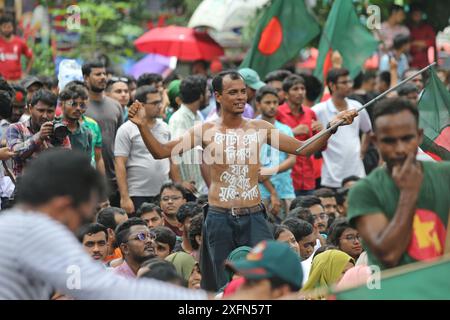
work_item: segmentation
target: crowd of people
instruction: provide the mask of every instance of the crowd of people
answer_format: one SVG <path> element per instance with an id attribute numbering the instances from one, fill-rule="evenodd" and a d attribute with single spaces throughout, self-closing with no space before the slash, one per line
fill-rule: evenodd
<path id="1" fill-rule="evenodd" d="M 1 141 L 0 158 L 3 163 L 0 192 L 2 212 L 0 219 L 0 298 L 25 299 L 141 298 L 160 299 L 201 299 L 222 297 L 254 299 L 272 299 L 294 294 L 300 298 L 322 298 L 313 291 L 325 287 L 343 288 L 364 283 L 372 276 L 370 265 L 390 268 L 443 255 L 450 202 L 450 166 L 448 162 L 436 161 L 420 149 L 423 133 L 419 126 L 418 99 L 424 87 L 424 74 L 419 75 L 368 109 L 356 112 L 361 106 L 426 65 L 423 49 L 433 44 L 424 43 L 430 31 L 422 26 L 420 10 L 414 8 L 412 29 L 401 26 L 404 16 L 402 8 L 395 6 L 380 35 L 383 44 L 379 70 L 364 70 L 353 80 L 337 58 L 323 84 L 312 75 L 282 69 L 272 71 L 262 80 L 256 71 L 248 68 L 211 73 L 206 69 L 183 78 L 175 73 L 164 80 L 159 74 L 144 73 L 137 79 L 128 75 L 116 74 L 100 59 L 84 62 L 81 69 L 83 78 L 63 83 L 40 76 L 27 76 L 21 81 L 20 65 L 2 70 L 0 84 Z M 0 44 L 13 38 L 10 19 L 0 18 Z M 344 123 L 298 153 L 309 138 L 338 122 Z M 78 265 L 82 287 L 69 286 L 67 269 Z M 449 76 L 445 70 L 438 70 L 442 81 L 449 87 Z M 22 42 L 21 52 L 31 59 L 32 54 Z"/>

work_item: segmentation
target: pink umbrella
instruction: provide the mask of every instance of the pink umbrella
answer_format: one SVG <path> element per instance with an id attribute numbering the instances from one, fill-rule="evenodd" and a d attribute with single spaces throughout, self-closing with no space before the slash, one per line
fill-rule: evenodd
<path id="1" fill-rule="evenodd" d="M 176 56 L 178 59 L 190 61 L 199 60 L 207 60 L 209 61 L 221 56 L 224 54 L 223 48 L 216 42 L 205 32 L 198 32 L 191 28 L 175 26 L 169 26 L 167 27 L 155 28 L 147 32 L 136 40 L 134 43 L 136 47 L 139 51 L 150 53 L 155 53 L 167 56 Z"/>

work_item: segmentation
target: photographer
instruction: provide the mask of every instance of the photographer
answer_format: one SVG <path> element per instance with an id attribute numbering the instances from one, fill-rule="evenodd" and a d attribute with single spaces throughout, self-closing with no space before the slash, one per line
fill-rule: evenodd
<path id="1" fill-rule="evenodd" d="M 10 150 L 16 153 L 13 159 L 13 171 L 16 176 L 20 176 L 24 167 L 29 160 L 34 158 L 42 151 L 48 148 L 59 146 L 71 149 L 70 141 L 67 135 L 59 140 L 54 137 L 54 124 L 55 110 L 57 102 L 57 97 L 51 92 L 47 90 L 41 89 L 32 96 L 29 107 L 31 117 L 25 122 L 14 123 L 6 130 L 6 142 Z"/>

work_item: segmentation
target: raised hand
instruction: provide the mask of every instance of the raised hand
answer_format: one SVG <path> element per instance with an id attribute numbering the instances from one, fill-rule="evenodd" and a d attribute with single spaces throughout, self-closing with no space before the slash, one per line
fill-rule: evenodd
<path id="1" fill-rule="evenodd" d="M 140 101 L 136 100 L 130 107 L 128 111 L 128 116 L 129 120 L 138 126 L 141 126 L 145 124 L 145 112 L 143 104 Z"/>
<path id="2" fill-rule="evenodd" d="M 348 110 L 340 112 L 337 116 L 330 121 L 330 124 L 331 126 L 338 122 L 340 122 L 341 120 L 345 120 L 344 121 L 341 125 L 348 125 L 352 123 L 354 118 L 358 115 L 358 114 L 357 110 L 353 109 L 352 110 Z"/>
<path id="3" fill-rule="evenodd" d="M 413 153 L 409 153 L 405 161 L 402 165 L 397 165 L 392 168 L 392 177 L 394 181 L 398 188 L 402 191 L 411 191 L 419 193 L 423 178 L 423 175 L 420 164 L 415 160 L 415 156 Z"/>

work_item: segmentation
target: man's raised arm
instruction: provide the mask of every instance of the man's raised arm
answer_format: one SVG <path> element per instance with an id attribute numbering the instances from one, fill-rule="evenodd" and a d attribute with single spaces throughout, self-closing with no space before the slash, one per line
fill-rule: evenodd
<path id="1" fill-rule="evenodd" d="M 129 110 L 129 120 L 137 125 L 145 145 L 155 159 L 160 159 L 169 158 L 174 153 L 179 155 L 191 149 L 201 143 L 201 137 L 196 137 L 194 133 L 196 132 L 195 127 L 188 130 L 185 134 L 174 140 L 164 143 L 159 142 L 153 135 L 149 129 L 146 123 L 144 107 L 141 102 L 135 101 L 131 106 Z"/>

